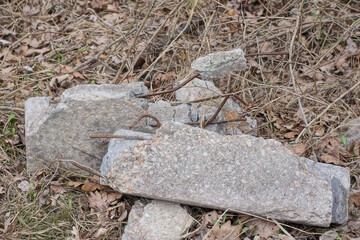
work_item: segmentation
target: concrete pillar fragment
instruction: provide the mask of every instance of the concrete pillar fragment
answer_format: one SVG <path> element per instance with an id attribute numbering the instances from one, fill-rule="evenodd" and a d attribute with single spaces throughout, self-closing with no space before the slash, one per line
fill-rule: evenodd
<path id="1" fill-rule="evenodd" d="M 122 151 L 118 151 L 119 145 L 110 145 L 108 156 L 112 151 L 116 151 L 116 157 L 112 161 L 106 173 L 110 186 L 123 193 L 155 199 L 166 200 L 191 205 L 219 209 L 226 209 L 251 213 L 280 220 L 325 227 L 333 223 L 343 224 L 347 219 L 347 207 L 348 193 L 350 186 L 349 173 L 345 168 L 321 163 L 316 163 L 308 159 L 297 157 L 279 142 L 245 135 L 224 136 L 216 133 L 174 122 L 162 123 L 162 126 L 150 140 L 138 141 Z M 110 159 L 104 160 L 103 164 Z"/>

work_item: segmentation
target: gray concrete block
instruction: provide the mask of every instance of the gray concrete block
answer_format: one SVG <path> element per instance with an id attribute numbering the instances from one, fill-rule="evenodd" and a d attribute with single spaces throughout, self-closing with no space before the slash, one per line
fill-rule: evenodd
<path id="1" fill-rule="evenodd" d="M 216 133 L 178 123 L 164 123 L 151 140 L 138 141 L 136 146 L 125 150 L 113 160 L 113 165 L 108 173 L 110 184 L 116 190 L 128 194 L 210 208 L 236 210 L 273 218 L 280 220 L 325 227 L 333 223 L 344 223 L 347 218 L 347 206 L 348 194 L 350 186 L 349 173 L 345 168 L 321 163 L 316 163 L 308 159 L 297 157 L 280 143 L 274 140 L 266 140 L 246 135 L 223 136 Z M 113 144 L 109 151 L 117 151 Z"/>
<path id="2" fill-rule="evenodd" d="M 74 167 L 70 164 L 62 160 L 74 160 L 98 171 L 103 157 L 107 151 L 107 145 L 103 145 L 104 139 L 90 139 L 89 134 L 112 134 L 116 129 L 123 128 L 127 128 L 137 117 L 146 112 L 147 104 L 147 100 L 135 98 L 135 94 L 143 94 L 149 92 L 142 82 L 120 85 L 79 85 L 73 88 L 65 90 L 63 94 L 53 102 L 50 97 L 38 97 L 28 99 L 25 103 L 26 150 L 27 154 L 27 166 L 30 172 L 34 172 L 39 167 L 51 162 L 55 162 L 54 168 L 59 163 L 70 168 Z M 141 122 L 137 127 L 142 128 Z"/>
<path id="3" fill-rule="evenodd" d="M 174 117 L 175 112 L 173 108 L 169 102 L 167 101 L 161 100 L 154 103 L 149 103 L 148 112 L 149 114 L 153 115 L 159 119 L 161 121 L 159 122 L 166 121 L 172 121 Z M 151 118 L 147 118 L 147 125 L 154 127 L 157 126 L 156 122 L 152 119 Z"/>
<path id="4" fill-rule="evenodd" d="M 220 78 L 228 76 L 232 72 L 238 72 L 246 69 L 246 60 L 243 52 L 241 48 L 240 48 L 229 51 L 222 51 L 209 54 L 203 57 L 198 58 L 191 64 L 191 68 L 196 71 L 200 73 L 202 79 L 208 80 L 213 79 Z"/>
<path id="5" fill-rule="evenodd" d="M 140 201 L 136 201 L 130 212 L 128 222 L 121 240 L 175 240 L 180 239 L 182 234 L 191 226 L 193 220 L 186 210 L 184 209 L 178 204 L 155 200 L 147 204 Z"/>

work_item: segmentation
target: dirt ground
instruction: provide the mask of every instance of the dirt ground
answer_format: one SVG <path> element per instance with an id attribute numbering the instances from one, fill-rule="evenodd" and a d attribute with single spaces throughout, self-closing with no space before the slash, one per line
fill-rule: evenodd
<path id="1" fill-rule="evenodd" d="M 129 211 L 136 198 L 124 196 L 98 184 L 98 178 L 85 176 L 60 168 L 55 170 L 41 169 L 33 176 L 26 172 L 24 125 L 24 102 L 27 98 L 37 96 L 58 96 L 66 89 L 79 84 L 98 84 L 142 81 L 153 91 L 170 89 L 174 82 L 183 79 L 191 73 L 190 65 L 195 59 L 208 53 L 241 47 L 247 55 L 247 70 L 216 81 L 216 85 L 225 91 L 229 89 L 236 94 L 232 98 L 240 105 L 247 115 L 257 120 L 259 136 L 279 140 L 299 154 L 314 160 L 348 168 L 351 174 L 351 191 L 349 207 L 349 221 L 342 226 L 323 228 L 281 223 L 256 217 L 198 208 L 188 208 L 197 223 L 184 235 L 184 239 L 242 239 L 247 237 L 251 239 L 318 239 L 325 231 L 335 231 L 334 239 L 351 239 L 360 237 L 360 142 L 347 143 L 346 138 L 342 137 L 347 121 L 360 116 L 360 0 L 325 1 L 321 0 L 301 1 L 226 0 L 213 1 L 195 0 L 169 1 L 53 0 L 28 0 L 8 1 L 0 0 L 0 239 L 119 239 L 125 227 Z M 173 99 L 173 93 L 155 96 L 149 100 Z"/>

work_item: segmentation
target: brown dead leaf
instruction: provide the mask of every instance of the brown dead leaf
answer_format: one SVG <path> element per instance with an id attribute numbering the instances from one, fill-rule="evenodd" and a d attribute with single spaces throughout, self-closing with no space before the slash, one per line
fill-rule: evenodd
<path id="1" fill-rule="evenodd" d="M 349 37 L 347 40 L 347 46 L 346 46 L 344 51 L 349 53 L 352 54 L 353 54 L 358 50 L 357 45 L 353 40 L 353 39 Z"/>
<path id="2" fill-rule="evenodd" d="M 18 185 L 18 188 L 24 192 L 26 192 L 30 190 L 30 183 L 28 181 L 24 180 L 25 181 L 21 181 Z"/>
<path id="3" fill-rule="evenodd" d="M 77 78 L 83 79 L 84 81 L 85 78 L 82 74 L 78 72 L 75 72 L 71 74 L 73 75 L 73 76 Z"/>
<path id="4" fill-rule="evenodd" d="M 63 185 L 63 183 L 58 183 L 60 182 L 53 181 L 52 183 L 51 181 L 50 188 L 54 193 L 58 194 L 62 194 L 66 192 L 66 190 Z"/>
<path id="5" fill-rule="evenodd" d="M 18 56 L 14 55 L 10 53 L 9 52 L 5 59 L 7 62 L 18 62 L 21 58 Z"/>
<path id="6" fill-rule="evenodd" d="M 271 52 L 273 51 L 273 47 L 270 41 L 268 41 L 261 45 L 260 52 Z"/>
<path id="7" fill-rule="evenodd" d="M 306 149 L 306 145 L 303 143 L 299 143 L 291 145 L 292 150 L 293 148 L 294 153 L 298 155 L 299 156 L 305 156 Z"/>
<path id="8" fill-rule="evenodd" d="M 41 40 L 39 40 L 35 38 L 29 39 L 31 38 L 27 38 L 22 41 L 24 42 L 28 45 L 33 48 L 38 48 L 43 41 Z"/>
<path id="9" fill-rule="evenodd" d="M 65 74 L 60 76 L 54 77 L 52 78 L 50 82 L 50 87 L 53 88 L 54 88 L 61 85 L 61 83 L 68 79 L 69 77 L 70 81 L 73 77 L 74 76 L 69 74 Z"/>
<path id="10" fill-rule="evenodd" d="M 2 74 L 6 75 L 11 73 L 11 71 L 12 71 L 16 68 L 14 67 L 6 67 L 8 68 L 3 68 L 1 71 Z"/>
<path id="11" fill-rule="evenodd" d="M 233 16 L 241 14 L 240 13 L 238 10 L 234 9 L 231 9 L 225 13 L 229 16 Z"/>
<path id="12" fill-rule="evenodd" d="M 234 109 L 230 110 L 227 114 L 226 112 L 225 118 L 224 116 L 225 121 L 231 121 L 229 120 L 237 119 L 239 117 L 239 113 Z"/>
<path id="13" fill-rule="evenodd" d="M 317 126 L 313 129 L 312 129 L 314 133 L 314 134 L 316 137 L 320 137 L 324 135 L 325 131 L 325 129 L 324 125 L 319 125 L 321 126 Z"/>
<path id="14" fill-rule="evenodd" d="M 287 132 L 289 133 L 285 133 L 284 136 L 285 138 L 290 139 L 294 138 L 296 133 L 294 132 Z"/>
<path id="15" fill-rule="evenodd" d="M 100 239 L 107 233 L 108 229 L 104 228 L 99 228 L 95 234 L 94 233 L 93 238 L 98 239 Z"/>
<path id="16" fill-rule="evenodd" d="M 90 208 L 91 208 L 97 212 L 100 211 L 104 210 L 108 207 L 108 203 L 107 192 L 103 192 L 101 193 L 98 191 L 94 191 L 96 192 L 90 192 L 90 195 L 88 196 L 88 200 Z"/>
<path id="17" fill-rule="evenodd" d="M 350 193 L 349 199 L 349 203 L 352 204 L 353 204 L 360 209 L 360 191 L 358 192 L 356 192 Z"/>
<path id="18" fill-rule="evenodd" d="M 110 12 L 119 12 L 118 8 L 116 6 L 109 4 L 106 6 L 106 10 Z"/>
<path id="19" fill-rule="evenodd" d="M 35 7 L 30 7 L 29 5 L 25 5 L 22 11 L 24 15 L 31 16 L 38 14 L 40 11 L 40 7 L 39 5 Z"/>
<path id="20" fill-rule="evenodd" d="M 223 224 L 217 224 L 212 228 L 211 232 L 206 239 L 209 240 L 214 240 L 231 239 L 235 240 L 240 239 L 240 235 L 239 237 L 242 227 L 242 225 L 231 225 L 231 221 L 228 221 Z"/>
<path id="21" fill-rule="evenodd" d="M 82 191 L 87 192 L 92 192 L 96 190 L 104 190 L 106 187 L 97 183 L 92 182 L 87 179 L 84 183 L 82 187 L 81 188 Z"/>
<path id="22" fill-rule="evenodd" d="M 305 65 L 304 64 L 301 68 L 302 74 L 302 76 L 305 76 L 310 78 L 311 79 L 317 80 L 320 81 L 325 79 L 325 78 L 324 74 L 320 71 L 316 71 L 310 67 Z"/>
<path id="23" fill-rule="evenodd" d="M 113 192 L 111 193 L 109 193 L 108 196 L 108 202 L 111 203 L 115 201 L 116 200 L 120 199 L 122 196 L 122 194 L 121 193 Z"/>
<path id="24" fill-rule="evenodd" d="M 85 182 L 77 182 L 69 181 L 67 184 L 67 186 L 75 187 L 75 188 L 80 186 L 81 185 L 85 184 L 83 183 Z"/>
<path id="25" fill-rule="evenodd" d="M 91 211 L 92 212 L 96 213 L 97 217 L 98 217 L 99 221 L 103 221 L 107 220 L 121 217 L 124 219 L 126 218 L 127 214 L 125 207 L 125 203 L 122 202 L 118 203 L 118 206 L 109 208 L 115 200 L 119 199 L 123 195 L 116 193 L 110 193 L 104 192 L 100 193 L 99 191 L 94 191 L 96 192 L 90 192 L 90 195 L 88 196 L 88 200 Z M 112 211 L 113 209 L 117 209 L 116 211 Z M 123 213 L 126 212 L 125 214 Z"/>
<path id="26" fill-rule="evenodd" d="M 348 58 L 345 56 L 337 60 L 335 65 L 340 72 L 344 72 L 348 67 L 349 66 L 346 60 Z"/>
<path id="27" fill-rule="evenodd" d="M 336 157 L 332 155 L 325 153 L 320 156 L 321 160 L 325 162 L 325 163 L 338 165 L 339 166 L 346 166 L 349 165 L 345 163 L 340 160 L 339 157 Z"/>
<path id="28" fill-rule="evenodd" d="M 350 153 L 352 153 L 356 155 L 356 156 L 360 156 L 360 141 L 355 141 L 352 143 L 351 144 L 349 148 Z"/>
<path id="29" fill-rule="evenodd" d="M 83 195 L 82 194 L 78 200 L 79 205 L 86 211 L 90 210 L 88 198 L 85 196 Z"/>
<path id="30" fill-rule="evenodd" d="M 50 52 L 50 48 L 46 48 L 38 49 L 31 48 L 29 49 L 28 50 L 24 52 L 24 56 L 28 57 L 33 55 L 33 54 L 37 55 L 40 54 L 44 54 L 48 52 Z"/>
<path id="31" fill-rule="evenodd" d="M 258 234 L 259 235 L 261 239 L 267 239 L 278 232 L 279 230 L 279 228 L 275 223 L 261 220 L 259 219 L 258 219 L 251 222 L 249 228 L 253 228 L 254 233 Z"/>
<path id="32" fill-rule="evenodd" d="M 214 224 L 218 218 L 219 216 L 215 210 L 212 211 L 204 215 L 203 219 L 202 224 L 204 227 L 208 226 L 208 224 Z"/>

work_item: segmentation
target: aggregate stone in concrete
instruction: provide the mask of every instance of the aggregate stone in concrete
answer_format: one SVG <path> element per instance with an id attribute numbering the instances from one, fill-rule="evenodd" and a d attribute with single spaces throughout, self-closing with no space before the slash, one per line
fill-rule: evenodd
<path id="1" fill-rule="evenodd" d="M 110 169 L 113 165 L 113 160 L 120 156 L 125 150 L 128 150 L 137 145 L 138 141 L 130 138 L 133 137 L 140 137 L 144 139 L 151 139 L 153 135 L 149 133 L 140 132 L 136 131 L 123 129 L 120 129 L 114 133 L 114 135 L 123 136 L 128 136 L 128 138 L 113 138 L 110 140 L 108 148 L 114 150 L 112 151 L 108 151 L 106 155 L 103 158 L 100 169 L 103 176 L 108 176 Z M 101 178 L 101 183 L 105 185 L 107 183 L 105 179 Z"/>
<path id="2" fill-rule="evenodd" d="M 183 102 L 188 102 L 202 99 L 217 96 L 223 94 L 220 89 L 216 87 L 212 81 L 206 81 L 196 78 L 189 83 L 175 92 L 176 100 Z M 236 134 L 247 133 L 255 136 L 257 135 L 256 128 L 256 121 L 246 116 L 244 121 L 231 122 L 226 124 L 219 124 L 216 126 L 209 125 L 206 129 L 220 133 L 224 133 L 232 135 Z M 206 120 L 210 118 L 215 112 L 221 103 L 224 98 L 218 98 L 210 100 L 199 103 L 195 103 L 191 104 L 193 111 L 197 113 L 199 120 L 204 116 Z M 244 117 L 244 114 L 240 106 L 234 102 L 231 98 L 229 98 L 220 112 L 218 116 L 214 121 L 215 122 L 222 121 L 226 120 L 227 121 Z"/>
<path id="3" fill-rule="evenodd" d="M 210 208 L 236 210 L 273 218 L 280 220 L 327 227 L 332 223 L 344 223 L 347 219 L 347 208 L 348 194 L 350 186 L 349 173 L 345 168 L 321 163 L 316 163 L 308 159 L 298 157 L 284 147 L 280 142 L 244 135 L 225 136 L 202 129 L 175 122 L 163 123 L 151 140 L 138 141 L 136 146 L 126 149 L 113 160 L 113 164 L 107 175 L 111 187 L 123 193 L 139 196 Z M 117 151 L 116 146 L 112 145 L 108 152 Z"/>
<path id="4" fill-rule="evenodd" d="M 207 80 L 219 78 L 223 77 L 228 76 L 229 73 L 233 72 L 237 72 L 246 69 L 246 60 L 243 52 L 241 48 L 240 48 L 229 51 L 225 51 L 213 53 L 207 55 L 203 57 L 201 57 L 196 60 L 191 64 L 191 68 L 199 72 L 202 78 Z"/>
<path id="5" fill-rule="evenodd" d="M 53 100 L 49 97 L 37 97 L 28 99 L 25 104 L 26 145 L 27 157 L 27 166 L 30 171 L 34 173 L 38 166 L 43 166 L 47 163 L 54 162 L 53 166 L 56 167 L 58 162 L 67 167 L 73 167 L 72 165 L 62 160 L 73 160 L 99 171 L 102 158 L 105 154 L 108 146 L 104 143 L 104 139 L 90 139 L 89 134 L 113 134 L 116 129 L 123 128 L 127 128 L 137 117 L 146 112 L 147 104 L 147 100 L 135 98 L 135 94 L 143 94 L 149 92 L 142 82 L 121 85 L 80 85 L 70 89 L 65 90 L 61 96 L 57 99 Z M 141 122 L 138 127 L 142 127 Z"/>
<path id="6" fill-rule="evenodd" d="M 193 221 L 190 215 L 178 204 L 155 200 L 147 204 L 140 201 L 136 201 L 131 210 L 129 215 L 128 224 L 126 225 L 122 240 L 179 240 L 191 225 Z"/>

